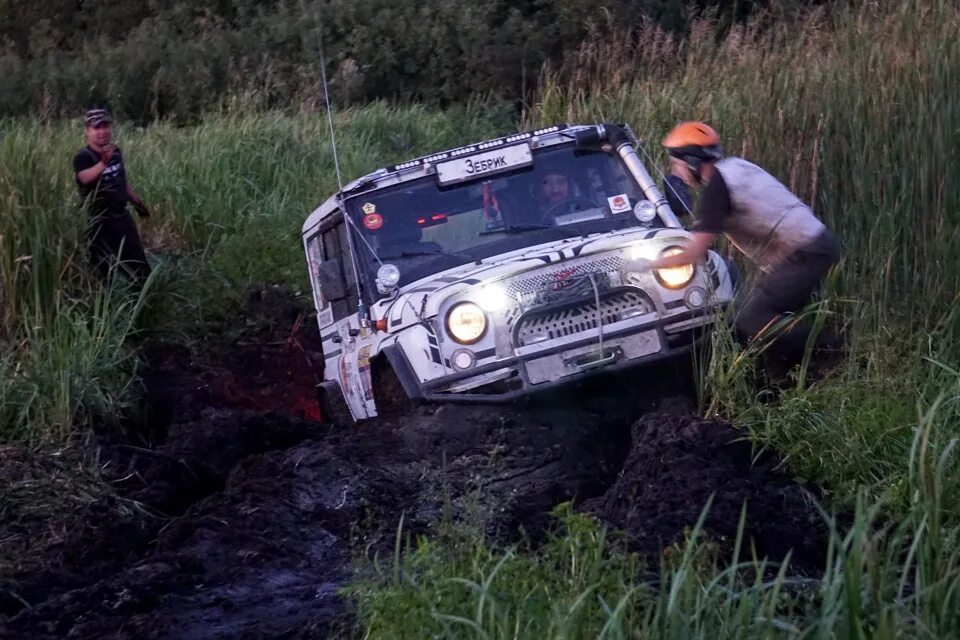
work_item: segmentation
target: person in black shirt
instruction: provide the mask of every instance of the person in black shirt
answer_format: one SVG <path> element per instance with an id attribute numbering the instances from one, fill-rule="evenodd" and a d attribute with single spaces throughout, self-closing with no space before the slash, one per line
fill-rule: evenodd
<path id="1" fill-rule="evenodd" d="M 736 316 L 735 327 L 741 342 L 748 343 L 762 337 L 772 337 L 768 361 L 786 369 L 800 361 L 815 325 L 808 318 L 782 322 L 800 313 L 809 303 L 813 294 L 839 259 L 839 246 L 833 234 L 808 206 L 770 173 L 743 158 L 724 156 L 718 133 L 703 122 L 686 122 L 678 124 L 662 142 L 671 157 L 671 172 L 691 187 L 702 187 L 697 218 L 689 241 L 682 252 L 645 263 L 648 269 L 667 268 L 691 264 L 702 259 L 718 234 L 722 234 L 760 268 L 760 274 L 754 286 L 747 290 Z M 822 331 L 818 341 L 821 346 L 836 350 L 842 347 L 842 340 L 831 331 Z M 775 332 L 772 328 L 779 324 L 783 330 Z"/>
<path id="2" fill-rule="evenodd" d="M 151 271 L 144 252 L 138 231 L 126 208 L 128 202 L 132 204 L 142 219 L 149 218 L 149 211 L 140 198 L 128 184 L 122 153 L 112 142 L 112 120 L 106 109 L 90 109 L 85 115 L 85 134 L 87 145 L 76 154 L 73 161 L 75 178 L 80 196 L 90 215 L 88 234 L 90 260 L 102 277 L 106 278 L 114 262 L 119 260 L 121 268 L 141 287 Z"/>

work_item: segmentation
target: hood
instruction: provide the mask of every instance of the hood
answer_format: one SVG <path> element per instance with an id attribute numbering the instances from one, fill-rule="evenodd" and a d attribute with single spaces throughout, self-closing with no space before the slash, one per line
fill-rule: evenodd
<path id="1" fill-rule="evenodd" d="M 376 318 L 387 318 L 387 332 L 395 332 L 408 326 L 436 316 L 442 303 L 450 297 L 474 286 L 496 282 L 515 275 L 547 268 L 572 259 L 646 243 L 660 247 L 670 238 L 685 240 L 689 238 L 689 233 L 681 229 L 673 228 L 650 229 L 636 228 L 584 237 L 567 238 L 520 249 L 442 271 L 404 286 L 394 298 L 377 302 L 372 309 Z"/>

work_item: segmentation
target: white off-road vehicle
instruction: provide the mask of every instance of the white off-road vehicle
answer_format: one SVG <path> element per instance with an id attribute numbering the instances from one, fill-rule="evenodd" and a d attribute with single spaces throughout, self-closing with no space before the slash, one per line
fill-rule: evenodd
<path id="1" fill-rule="evenodd" d="M 639 262 L 678 250 L 689 238 L 638 155 L 639 143 L 627 126 L 606 124 L 593 126 L 561 125 L 473 144 L 384 168 L 350 183 L 315 210 L 303 224 L 303 239 L 322 339 L 325 369 L 320 391 L 325 411 L 361 420 L 382 414 L 398 400 L 501 402 L 584 380 L 587 376 L 638 367 L 669 358 L 684 357 L 733 295 L 723 259 L 712 251 L 701 265 L 646 271 Z"/>

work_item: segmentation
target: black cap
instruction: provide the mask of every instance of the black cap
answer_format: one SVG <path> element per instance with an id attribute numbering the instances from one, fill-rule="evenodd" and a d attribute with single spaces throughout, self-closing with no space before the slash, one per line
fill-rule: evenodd
<path id="1" fill-rule="evenodd" d="M 96 108 L 87 110 L 85 117 L 85 127 L 91 127 L 105 122 L 107 123 L 111 123 L 112 119 L 108 111 L 102 108 Z"/>

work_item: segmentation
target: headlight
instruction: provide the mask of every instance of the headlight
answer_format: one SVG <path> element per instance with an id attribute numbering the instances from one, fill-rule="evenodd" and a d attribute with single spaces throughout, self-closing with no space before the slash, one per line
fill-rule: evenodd
<path id="1" fill-rule="evenodd" d="M 500 284 L 491 284 L 481 288 L 476 295 L 477 302 L 483 310 L 490 312 L 496 312 L 502 310 L 507 304 L 507 297 L 505 289 Z"/>
<path id="2" fill-rule="evenodd" d="M 455 341 L 467 345 L 472 344 L 480 340 L 485 333 L 487 321 L 484 312 L 477 304 L 470 302 L 460 302 L 452 307 L 447 315 L 446 322 L 447 331 Z"/>
<path id="3" fill-rule="evenodd" d="M 659 269 L 655 270 L 657 278 L 663 286 L 672 289 L 678 289 L 684 287 L 693 279 L 694 273 L 694 266 L 690 264 L 677 267 Z M 662 257 L 679 254 L 684 250 L 680 247 L 675 246 L 664 249 L 659 255 Z"/>

